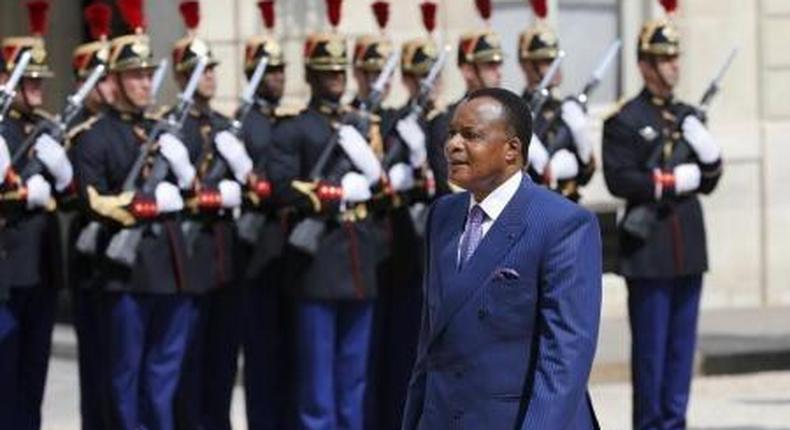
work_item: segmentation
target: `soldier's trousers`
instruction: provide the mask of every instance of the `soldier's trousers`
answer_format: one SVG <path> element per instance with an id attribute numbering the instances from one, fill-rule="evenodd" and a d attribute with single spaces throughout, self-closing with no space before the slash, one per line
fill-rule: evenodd
<path id="1" fill-rule="evenodd" d="M 8 301 L 4 304 L 0 304 L 0 427 L 17 430 L 38 430 L 41 426 L 41 408 L 48 368 L 52 333 L 57 302 L 57 290 L 45 285 L 37 285 L 11 289 Z"/>
<path id="2" fill-rule="evenodd" d="M 260 285 L 256 282 L 246 286 L 244 300 L 245 313 L 244 334 L 244 382 L 248 430 L 274 430 L 294 428 L 294 389 L 293 376 L 294 332 L 292 301 L 276 282 L 272 285 Z"/>
<path id="3" fill-rule="evenodd" d="M 638 430 L 681 430 L 686 428 L 686 414 L 693 368 L 693 359 L 695 350 L 698 314 L 702 285 L 702 275 L 657 279 L 628 279 L 628 302 L 632 341 L 633 419 L 633 429 Z"/>
<path id="4" fill-rule="evenodd" d="M 297 407 L 298 417 L 297 430 L 361 430 L 363 423 L 363 407 L 366 384 L 370 334 L 372 319 L 372 301 L 336 301 L 322 300 L 318 301 L 298 300 L 297 305 Z"/>
<path id="5" fill-rule="evenodd" d="M 192 302 L 188 296 L 174 294 L 105 293 L 104 306 L 108 313 L 108 338 L 113 430 L 174 430 L 173 404 L 187 340 Z"/>
<path id="6" fill-rule="evenodd" d="M 194 299 L 196 303 L 191 318 L 191 325 L 187 351 L 183 365 L 176 402 L 178 430 L 231 430 L 230 413 L 232 396 L 236 374 L 242 327 L 241 298 L 241 289 L 233 286 L 222 286 Z"/>
<path id="7" fill-rule="evenodd" d="M 106 328 L 101 299 L 103 293 L 97 289 L 81 288 L 75 288 L 72 293 L 74 312 L 74 325 L 78 343 L 78 358 L 80 393 L 80 409 L 82 424 L 82 430 L 103 430 L 109 428 L 109 371 L 107 367 L 107 337 Z"/>

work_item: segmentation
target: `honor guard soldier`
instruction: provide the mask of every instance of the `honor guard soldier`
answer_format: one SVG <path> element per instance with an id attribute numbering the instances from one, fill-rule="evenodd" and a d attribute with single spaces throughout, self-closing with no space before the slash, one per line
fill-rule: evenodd
<path id="1" fill-rule="evenodd" d="M 501 83 L 502 74 L 501 70 L 504 56 L 499 35 L 490 28 L 466 33 L 461 36 L 458 44 L 457 61 L 465 86 L 465 95 L 477 89 L 499 87 Z M 443 152 L 451 119 L 457 106 L 464 97 L 448 106 L 446 112 L 435 123 L 431 131 L 430 141 L 439 146 Z M 487 22 L 491 15 L 491 0 L 480 0 L 475 3 L 482 18 Z M 446 163 L 443 167 L 435 171 L 436 182 L 440 184 L 447 182 L 447 170 Z"/>
<path id="2" fill-rule="evenodd" d="M 179 6 L 188 34 L 173 45 L 172 62 L 178 87 L 184 92 L 201 59 L 207 64 L 198 78 L 192 106 L 186 114 L 180 135 L 197 170 L 197 178 L 186 204 L 184 230 L 188 259 L 188 291 L 195 301 L 187 350 L 182 367 L 176 404 L 177 428 L 184 430 L 208 428 L 229 429 L 231 399 L 241 338 L 241 292 L 236 278 L 235 257 L 236 242 L 233 213 L 242 206 L 242 189 L 252 169 L 252 162 L 241 141 L 227 131 L 231 121 L 211 107 L 217 84 L 215 67 L 219 64 L 206 42 L 197 36 L 197 29 L 200 23 L 200 3 L 196 0 L 181 1 Z M 215 176 L 213 169 L 216 162 L 227 163 L 229 169 Z"/>
<path id="3" fill-rule="evenodd" d="M 143 3 L 138 0 L 119 0 L 118 4 L 122 17 L 133 33 L 117 37 L 110 42 L 109 77 L 115 92 L 113 106 L 87 130 L 78 135 L 75 144 L 80 186 L 92 216 L 101 223 L 97 252 L 101 259 L 97 283 L 101 284 L 107 334 L 112 428 L 126 430 L 145 428 L 174 429 L 173 406 L 182 361 L 186 348 L 192 301 L 183 293 L 188 287 L 186 249 L 180 227 L 180 213 L 185 206 L 180 191 L 192 189 L 195 173 L 187 149 L 173 134 L 167 133 L 149 137 L 155 122 L 144 115 L 151 102 L 151 83 L 154 64 L 149 38 L 144 32 Z M 125 238 L 137 236 L 139 242 Z"/>
<path id="4" fill-rule="evenodd" d="M 267 34 L 253 36 L 246 41 L 244 69 L 247 79 L 251 80 L 261 61 L 266 62 L 264 75 L 254 95 L 254 104 L 243 124 L 243 140 L 254 164 L 253 171 L 259 182 L 269 186 L 259 190 L 257 200 L 247 198 L 243 214 L 238 223 L 243 265 L 239 269 L 244 285 L 244 329 L 243 336 L 245 402 L 248 428 L 254 430 L 293 428 L 294 410 L 293 402 L 294 386 L 292 302 L 284 275 L 283 248 L 287 231 L 280 215 L 267 196 L 271 189 L 267 166 L 271 156 L 274 129 L 282 121 L 294 116 L 298 111 L 279 106 L 285 87 L 285 60 L 281 45 L 274 35 L 275 15 L 274 0 L 261 0 L 258 4 Z"/>
<path id="5" fill-rule="evenodd" d="M 86 212 L 77 212 L 70 221 L 67 245 L 69 278 L 74 314 L 74 327 L 77 336 L 80 398 L 80 411 L 83 430 L 101 430 L 109 427 L 109 377 L 107 365 L 106 329 L 102 315 L 101 292 L 97 279 L 95 251 L 80 250 L 77 244 L 81 233 L 92 220 Z M 109 36 L 112 10 L 108 4 L 95 2 L 84 9 L 84 16 L 93 41 L 79 45 L 73 52 L 72 59 L 73 73 L 78 87 L 83 86 L 96 66 L 108 66 L 110 50 Z M 103 115 L 113 102 L 114 92 L 106 73 L 85 98 L 85 107 L 68 133 L 68 151 L 77 169 L 76 151 L 73 145 L 81 134 L 90 129 Z"/>
<path id="6" fill-rule="evenodd" d="M 55 221 L 52 211 L 55 206 L 54 198 L 69 191 L 73 177 L 73 168 L 61 144 L 48 134 L 33 135 L 36 125 L 47 116 L 40 109 L 44 101 L 44 81 L 54 76 L 49 67 L 44 39 L 49 4 L 44 1 L 27 2 L 32 36 L 6 38 L 1 42 L 6 70 L 9 75 L 25 53 L 30 52 L 30 61 L 23 74 L 10 108 L 1 125 L 3 142 L 0 159 L 5 159 L 5 169 L 0 206 L 0 283 L 8 288 L 8 300 L 0 314 L 0 399 L 0 422 L 7 427 L 17 429 L 38 429 L 41 425 L 41 409 L 48 366 L 52 331 L 57 303 L 56 272 L 58 254 Z M 28 138 L 36 139 L 29 152 L 18 154 Z M 34 164 L 42 166 L 41 173 L 27 174 Z"/>
<path id="7" fill-rule="evenodd" d="M 722 173 L 721 151 L 716 141 L 696 114 L 696 109 L 674 98 L 673 90 L 679 78 L 680 39 L 674 24 L 664 18 L 646 23 L 639 34 L 637 49 L 638 65 L 645 84 L 643 90 L 604 123 L 603 158 L 606 183 L 612 195 L 627 200 L 626 213 L 620 225 L 620 252 L 619 273 L 626 278 L 628 289 L 628 309 L 632 333 L 633 389 L 634 394 L 633 429 L 684 428 L 693 366 L 699 305 L 704 273 L 708 268 L 703 214 L 698 195 L 712 193 Z"/>
<path id="8" fill-rule="evenodd" d="M 287 249 L 289 284 L 296 295 L 297 429 L 345 428 L 355 430 L 362 429 L 363 409 L 373 305 L 376 292 L 376 266 L 381 260 L 382 247 L 380 229 L 371 217 L 368 202 L 381 185 L 383 174 L 380 162 L 367 142 L 378 139 L 364 136 L 350 123 L 364 123 L 366 119 L 339 103 L 346 86 L 347 55 L 345 39 L 336 32 L 308 35 L 304 50 L 307 81 L 311 88 L 311 98 L 307 109 L 296 117 L 282 122 L 275 130 L 269 173 L 274 187 L 274 200 L 297 211 Z M 340 1 L 328 0 L 330 21 L 336 26 L 339 20 Z"/>
<path id="9" fill-rule="evenodd" d="M 557 97 L 556 87 L 560 85 L 562 78 L 561 73 L 556 73 L 546 89 L 548 95 L 539 112 L 535 112 L 534 128 L 536 137 L 530 144 L 529 172 L 535 182 L 544 184 L 574 201 L 578 201 L 581 197 L 577 189 L 589 182 L 595 170 L 596 164 L 593 155 L 593 141 L 589 131 L 590 119 L 579 102 L 572 99 L 563 100 Z M 527 102 L 533 103 L 541 82 L 550 68 L 552 63 L 560 54 L 558 38 L 554 31 L 544 23 L 546 8 L 543 1 L 533 1 L 533 8 L 541 21 L 521 34 L 519 40 L 519 60 L 527 82 L 523 96 Z"/>

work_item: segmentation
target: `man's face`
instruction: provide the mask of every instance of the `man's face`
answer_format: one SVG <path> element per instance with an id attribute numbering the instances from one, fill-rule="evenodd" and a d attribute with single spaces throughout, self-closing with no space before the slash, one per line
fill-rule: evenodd
<path id="1" fill-rule="evenodd" d="M 20 82 L 20 86 L 16 96 L 16 101 L 29 108 L 34 109 L 42 106 L 44 101 L 44 81 L 40 78 L 23 78 Z"/>
<path id="2" fill-rule="evenodd" d="M 528 88 L 533 89 L 537 88 L 543 78 L 548 72 L 551 66 L 553 60 L 537 60 L 535 61 L 522 61 L 521 66 L 527 80 Z M 555 87 L 560 85 L 562 81 L 562 74 L 559 70 L 550 83 L 548 87 Z"/>
<path id="3" fill-rule="evenodd" d="M 284 94 L 285 86 L 285 74 L 284 67 L 280 66 L 267 68 L 260 86 L 260 94 L 265 98 L 271 100 L 280 100 Z"/>
<path id="4" fill-rule="evenodd" d="M 318 71 L 316 72 L 312 72 L 314 77 L 317 93 L 318 91 L 319 96 L 333 100 L 340 100 L 345 90 L 346 84 L 346 71 Z"/>
<path id="5" fill-rule="evenodd" d="M 216 93 L 217 84 L 216 79 L 216 74 L 215 67 L 212 66 L 205 69 L 203 74 L 198 81 L 197 93 L 202 99 L 208 100 L 212 99 Z"/>
<path id="6" fill-rule="evenodd" d="M 151 97 L 150 93 L 151 89 L 153 71 L 149 69 L 136 69 L 119 72 L 116 76 L 118 100 L 123 99 L 132 106 L 129 106 L 136 109 L 143 109 L 147 108 L 151 101 Z"/>
<path id="7" fill-rule="evenodd" d="M 367 98 L 371 92 L 376 81 L 379 77 L 381 73 L 380 71 L 365 71 L 356 67 L 354 70 L 354 75 L 358 88 L 358 94 L 360 98 Z M 385 97 L 389 91 L 390 83 L 388 82 L 385 88 Z"/>
<path id="8" fill-rule="evenodd" d="M 105 104 L 112 104 L 115 99 L 113 79 L 106 77 L 99 81 L 96 85 L 88 94 L 86 101 L 89 105 L 96 106 L 100 106 Z M 77 87 L 79 88 L 85 84 L 85 80 L 77 80 Z"/>
<path id="9" fill-rule="evenodd" d="M 680 75 L 679 60 L 679 56 L 657 56 L 652 61 L 646 60 L 639 61 L 639 65 L 640 71 L 647 85 L 667 91 L 671 91 L 678 83 Z"/>
<path id="10" fill-rule="evenodd" d="M 467 86 L 468 92 L 484 88 L 492 88 L 499 87 L 501 83 L 501 70 L 502 64 L 499 62 L 486 62 L 488 63 L 468 64 L 461 65 L 461 71 Z"/>
<path id="11" fill-rule="evenodd" d="M 420 89 L 420 83 L 424 77 L 411 74 L 402 74 L 402 82 L 408 93 L 410 99 L 418 96 Z M 437 76 L 436 80 L 434 81 L 433 88 L 429 95 L 430 101 L 434 103 L 436 102 L 441 91 L 441 77 Z"/>
<path id="12" fill-rule="evenodd" d="M 456 109 L 449 128 L 448 139 L 445 146 L 445 153 L 448 163 L 449 178 L 453 183 L 475 194 L 482 193 L 486 195 L 513 174 L 523 164 L 520 153 L 521 143 L 514 136 L 506 121 L 503 108 L 499 102 L 489 97 L 479 97 L 463 103 Z"/>

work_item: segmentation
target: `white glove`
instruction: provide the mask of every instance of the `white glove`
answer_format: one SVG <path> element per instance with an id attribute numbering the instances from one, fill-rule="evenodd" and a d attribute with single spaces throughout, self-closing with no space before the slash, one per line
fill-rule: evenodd
<path id="1" fill-rule="evenodd" d="M 590 121 L 587 115 L 583 110 L 579 103 L 572 100 L 568 100 L 563 103 L 561 107 L 561 115 L 562 119 L 567 125 L 571 132 L 579 157 L 583 163 L 588 164 L 592 156 L 594 142 L 591 137 L 590 126 Z"/>
<path id="2" fill-rule="evenodd" d="M 372 196 L 368 181 L 365 176 L 355 172 L 350 172 L 345 174 L 341 180 L 342 193 L 343 195 L 342 200 L 345 202 L 354 203 L 368 201 Z"/>
<path id="3" fill-rule="evenodd" d="M 397 163 L 389 169 L 388 175 L 392 188 L 396 191 L 406 191 L 414 188 L 415 184 L 413 171 L 413 167 L 404 163 Z"/>
<path id="4" fill-rule="evenodd" d="M 34 145 L 34 150 L 37 158 L 45 167 L 49 173 L 55 180 L 55 189 L 60 192 L 67 187 L 71 182 L 73 178 L 73 167 L 69 160 L 63 147 L 49 135 L 45 133 L 38 137 Z"/>
<path id="5" fill-rule="evenodd" d="M 423 129 L 419 124 L 416 115 L 412 114 L 399 121 L 396 126 L 397 131 L 408 147 L 410 151 L 409 159 L 410 163 L 413 167 L 420 167 L 427 161 L 426 138 Z"/>
<path id="6" fill-rule="evenodd" d="M 545 147 L 538 137 L 534 133 L 529 144 L 528 159 L 528 163 L 539 175 L 543 175 L 546 167 L 549 161 L 549 154 Z"/>
<path id="7" fill-rule="evenodd" d="M 718 160 L 721 155 L 721 150 L 712 135 L 696 116 L 690 115 L 683 120 L 682 126 L 683 134 L 685 139 L 690 145 L 695 152 L 698 158 L 702 163 L 709 164 Z"/>
<path id="8" fill-rule="evenodd" d="M 27 180 L 25 185 L 27 190 L 27 209 L 32 210 L 38 208 L 42 208 L 46 207 L 52 197 L 52 189 L 50 184 L 39 173 L 31 177 Z"/>
<path id="9" fill-rule="evenodd" d="M 677 194 L 683 194 L 695 191 L 699 188 L 701 181 L 701 171 L 699 167 L 696 163 L 687 163 L 676 166 L 673 171 L 675 179 L 675 190 Z"/>
<path id="10" fill-rule="evenodd" d="M 10 154 L 5 140 L 0 134 L 0 187 L 4 183 L 7 172 L 10 165 Z"/>
<path id="11" fill-rule="evenodd" d="M 241 183 L 245 183 L 249 174 L 253 168 L 253 162 L 246 150 L 244 145 L 238 138 L 228 131 L 223 131 L 217 134 L 214 141 L 218 151 L 228 164 L 233 173 L 235 178 Z"/>
<path id="12" fill-rule="evenodd" d="M 181 189 L 186 189 L 190 187 L 195 177 L 196 170 L 191 163 L 188 152 L 184 144 L 175 136 L 169 133 L 165 133 L 159 139 L 158 143 L 160 147 L 160 152 L 164 158 L 168 161 L 171 169 L 178 180 L 178 184 Z"/>
<path id="13" fill-rule="evenodd" d="M 235 181 L 226 179 L 219 181 L 218 188 L 220 194 L 222 207 L 228 209 L 240 207 L 242 203 L 242 192 L 240 184 Z"/>
<path id="14" fill-rule="evenodd" d="M 380 179 L 382 171 L 380 162 L 379 161 L 364 137 L 352 126 L 348 125 L 342 125 L 339 130 L 339 144 L 349 157 L 356 168 L 360 170 L 367 180 L 369 185 L 373 185 Z"/>
<path id="15" fill-rule="evenodd" d="M 553 154 L 549 163 L 549 167 L 552 180 L 556 181 L 576 178 L 580 169 L 575 155 L 566 149 L 561 149 Z"/>
<path id="16" fill-rule="evenodd" d="M 155 193 L 155 197 L 158 213 L 164 213 L 177 212 L 182 210 L 184 206 L 184 203 L 178 187 L 168 182 L 161 182 L 156 186 Z"/>

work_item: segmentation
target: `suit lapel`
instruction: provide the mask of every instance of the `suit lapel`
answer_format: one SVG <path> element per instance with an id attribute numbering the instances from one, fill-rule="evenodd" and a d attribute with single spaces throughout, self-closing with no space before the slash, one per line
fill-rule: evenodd
<path id="1" fill-rule="evenodd" d="M 485 285 L 495 268 L 521 236 L 528 224 L 524 213 L 531 184 L 526 175 L 516 193 L 487 233 L 470 259 L 460 272 L 457 269 L 457 251 L 459 232 L 449 244 L 444 241 L 441 263 L 442 297 L 432 328 L 432 340 L 441 332 L 453 316 L 474 294 L 477 289 Z"/>

